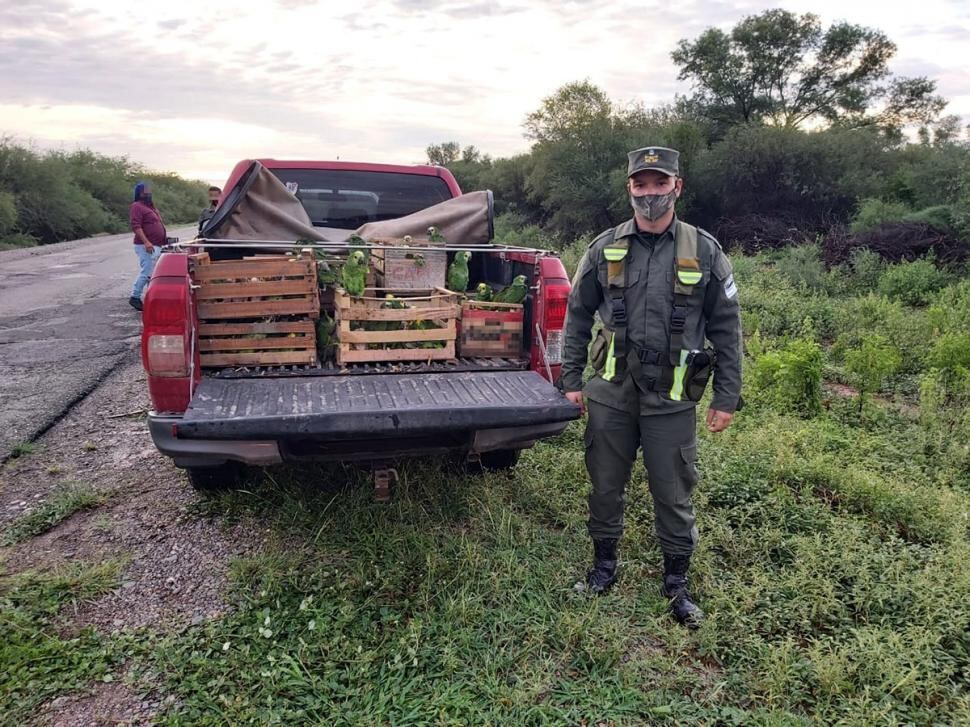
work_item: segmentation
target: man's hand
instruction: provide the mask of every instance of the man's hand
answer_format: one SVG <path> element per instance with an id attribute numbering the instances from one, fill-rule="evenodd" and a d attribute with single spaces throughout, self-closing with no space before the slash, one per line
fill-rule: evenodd
<path id="1" fill-rule="evenodd" d="M 581 409 L 582 416 L 586 414 L 586 409 L 583 392 L 579 391 L 573 392 L 566 392 L 565 397 L 571 402 L 579 406 Z"/>
<path id="2" fill-rule="evenodd" d="M 734 418 L 734 414 L 713 409 L 709 409 L 707 413 L 706 422 L 707 429 L 713 433 L 717 433 L 723 431 L 729 427 Z"/>
<path id="3" fill-rule="evenodd" d="M 151 255 L 154 251 L 154 246 L 149 242 L 145 242 L 144 244 L 144 248 L 147 253 Z"/>

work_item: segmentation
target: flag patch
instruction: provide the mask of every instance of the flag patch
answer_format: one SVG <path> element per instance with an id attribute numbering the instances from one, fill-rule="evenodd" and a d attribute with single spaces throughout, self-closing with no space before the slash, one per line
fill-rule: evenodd
<path id="1" fill-rule="evenodd" d="M 737 288 L 732 273 L 727 279 L 724 284 L 724 288 L 726 297 L 730 299 L 735 297 L 737 294 Z"/>

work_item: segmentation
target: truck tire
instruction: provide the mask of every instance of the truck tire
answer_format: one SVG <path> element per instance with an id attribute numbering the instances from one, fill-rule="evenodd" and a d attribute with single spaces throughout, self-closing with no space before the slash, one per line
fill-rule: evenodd
<path id="1" fill-rule="evenodd" d="M 242 478 L 242 467 L 239 463 L 230 461 L 220 465 L 210 466 L 190 467 L 186 468 L 189 480 L 194 490 L 202 492 L 212 492 L 236 489 L 240 485 Z"/>
<path id="2" fill-rule="evenodd" d="M 480 465 L 481 471 L 490 471 L 495 472 L 511 470 L 517 465 L 521 450 L 515 449 L 502 449 L 480 453 Z"/>

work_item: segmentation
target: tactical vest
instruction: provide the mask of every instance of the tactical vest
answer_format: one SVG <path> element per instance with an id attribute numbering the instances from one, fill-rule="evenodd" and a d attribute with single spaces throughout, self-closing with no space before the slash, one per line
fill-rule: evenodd
<path id="1" fill-rule="evenodd" d="M 690 296 L 704 293 L 697 285 L 704 278 L 697 254 L 698 242 L 697 228 L 678 221 L 675 238 L 675 274 L 673 280 L 673 302 L 670 324 L 669 362 L 658 361 L 667 375 L 662 384 L 662 391 L 675 401 L 682 401 L 684 394 L 684 378 L 692 352 L 686 349 L 684 340 Z M 601 378 L 614 383 L 621 383 L 626 374 L 628 359 L 627 330 L 628 321 L 625 294 L 627 286 L 627 272 L 626 261 L 629 251 L 629 237 L 613 240 L 602 249 L 607 262 L 608 282 L 607 292 L 613 325 L 613 329 Z"/>

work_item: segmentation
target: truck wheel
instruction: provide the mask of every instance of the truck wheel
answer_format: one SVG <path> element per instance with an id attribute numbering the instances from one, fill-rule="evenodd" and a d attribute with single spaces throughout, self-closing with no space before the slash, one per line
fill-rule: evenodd
<path id="1" fill-rule="evenodd" d="M 513 469 L 518 462 L 520 454 L 520 450 L 516 449 L 502 449 L 480 453 L 481 470 L 486 471 L 503 471 Z"/>
<path id="2" fill-rule="evenodd" d="M 201 492 L 210 492 L 234 489 L 240 485 L 242 477 L 242 467 L 239 463 L 230 461 L 219 465 L 211 466 L 189 467 L 186 470 L 191 484 L 194 489 Z"/>

